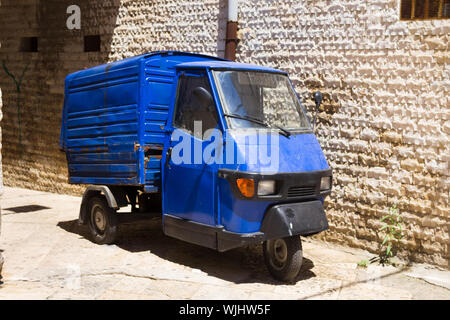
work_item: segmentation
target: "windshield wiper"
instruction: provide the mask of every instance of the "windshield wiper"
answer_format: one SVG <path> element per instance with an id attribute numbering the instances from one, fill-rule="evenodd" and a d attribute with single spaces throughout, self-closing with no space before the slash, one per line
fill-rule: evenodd
<path id="1" fill-rule="evenodd" d="M 273 125 L 282 132 L 283 132 L 286 137 L 289 138 L 291 134 L 291 132 L 290 132 L 286 129 L 277 125 Z"/>
<path id="2" fill-rule="evenodd" d="M 224 114 L 225 117 L 227 117 L 239 119 L 245 120 L 259 124 L 265 127 L 270 127 L 260 119 L 255 118 L 247 116 L 243 116 L 235 114 Z"/>
<path id="3" fill-rule="evenodd" d="M 245 120 L 259 124 L 267 128 L 271 128 L 269 125 L 260 119 L 255 118 L 247 116 L 243 116 L 234 114 L 224 114 L 225 117 L 227 117 Z M 274 125 L 276 128 L 280 130 L 280 134 L 281 134 L 288 138 L 290 137 L 291 133 L 287 130 L 279 126 L 275 125 Z"/>

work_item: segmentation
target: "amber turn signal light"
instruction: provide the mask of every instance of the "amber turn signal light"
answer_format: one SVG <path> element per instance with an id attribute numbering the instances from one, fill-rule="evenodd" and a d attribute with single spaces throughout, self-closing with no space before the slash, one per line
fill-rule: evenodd
<path id="1" fill-rule="evenodd" d="M 241 178 L 236 180 L 237 185 L 242 195 L 249 198 L 254 196 L 255 190 L 255 184 L 253 179 L 249 179 Z"/>

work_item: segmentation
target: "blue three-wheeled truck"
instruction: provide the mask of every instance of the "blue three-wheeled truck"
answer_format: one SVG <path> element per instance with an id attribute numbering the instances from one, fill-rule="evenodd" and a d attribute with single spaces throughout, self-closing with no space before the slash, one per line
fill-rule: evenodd
<path id="1" fill-rule="evenodd" d="M 331 193 L 332 174 L 305 111 L 286 73 L 277 69 L 234 62 L 211 56 L 172 51 L 150 53 L 95 67 L 70 74 L 65 80 L 65 93 L 60 142 L 60 147 L 66 154 L 70 184 L 89 184 L 83 196 L 78 222 L 88 225 L 94 242 L 101 244 L 114 243 L 122 219 L 162 216 L 162 229 L 166 235 L 220 251 L 224 251 L 254 243 L 262 243 L 265 262 L 271 274 L 279 280 L 289 281 L 297 277 L 302 263 L 302 249 L 300 236 L 312 235 L 328 229 L 328 225 L 323 206 L 324 197 Z M 314 97 L 317 109 L 323 97 L 317 91 Z"/>

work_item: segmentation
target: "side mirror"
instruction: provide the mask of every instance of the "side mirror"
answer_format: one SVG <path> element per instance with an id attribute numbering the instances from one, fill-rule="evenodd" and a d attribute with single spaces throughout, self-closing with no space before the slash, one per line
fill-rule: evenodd
<path id="1" fill-rule="evenodd" d="M 313 121 L 313 130 L 315 129 L 317 114 L 319 110 L 319 108 L 322 102 L 323 98 L 323 96 L 321 92 L 320 91 L 316 91 L 314 94 L 314 99 L 316 107 L 315 110 Z"/>
<path id="2" fill-rule="evenodd" d="M 316 91 L 314 94 L 314 98 L 316 106 L 316 109 L 318 109 L 323 99 L 323 96 L 321 92 L 320 91 Z"/>
<path id="3" fill-rule="evenodd" d="M 196 87 L 193 91 L 192 93 L 198 100 L 202 105 L 203 106 L 209 110 L 213 104 L 213 98 L 209 91 L 203 87 Z"/>

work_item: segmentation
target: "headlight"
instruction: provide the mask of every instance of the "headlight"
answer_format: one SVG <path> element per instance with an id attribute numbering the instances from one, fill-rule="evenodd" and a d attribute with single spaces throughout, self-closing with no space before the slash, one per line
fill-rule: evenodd
<path id="1" fill-rule="evenodd" d="M 323 177 L 321 178 L 320 189 L 322 191 L 331 189 L 331 177 L 329 176 L 325 177 Z"/>
<path id="2" fill-rule="evenodd" d="M 258 195 L 261 196 L 267 195 L 271 195 L 275 193 L 275 181 L 273 180 L 263 180 L 258 182 Z"/>

